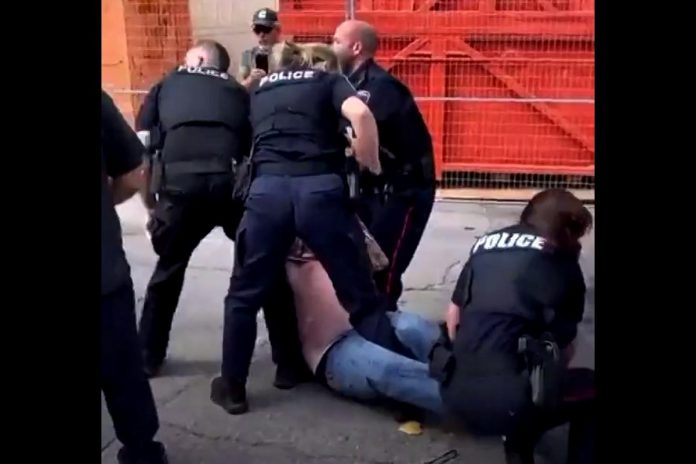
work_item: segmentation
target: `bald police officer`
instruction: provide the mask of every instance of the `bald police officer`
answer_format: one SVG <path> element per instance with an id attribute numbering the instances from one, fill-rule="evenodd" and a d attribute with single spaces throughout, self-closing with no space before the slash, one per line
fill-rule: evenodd
<path id="1" fill-rule="evenodd" d="M 390 309 L 395 310 L 403 289 L 402 276 L 410 263 L 421 239 L 433 207 L 435 195 L 435 178 L 432 140 L 427 127 L 411 93 L 405 85 L 375 62 L 374 57 L 378 44 L 378 37 L 373 27 L 364 22 L 352 20 L 341 23 L 335 32 L 333 46 L 341 64 L 342 69 L 375 116 L 378 125 L 380 145 L 380 160 L 384 171 L 382 177 L 362 176 L 363 192 L 359 207 L 359 215 L 390 260 L 390 266 L 375 276 L 378 287 L 387 294 L 391 303 Z"/>
<path id="2" fill-rule="evenodd" d="M 155 86 L 148 96 L 137 118 L 137 129 L 157 132 L 156 142 L 161 150 L 161 159 L 153 164 L 153 176 L 161 180 L 154 185 L 158 200 L 154 206 L 150 230 L 153 247 L 159 258 L 147 289 L 140 324 L 140 334 L 143 344 L 146 372 L 151 376 L 157 375 L 165 359 L 172 322 L 183 284 L 185 272 L 191 255 L 200 242 L 218 225 L 230 239 L 234 238 L 241 213 L 232 201 L 233 163 L 249 153 L 251 145 L 251 127 L 249 121 L 249 97 L 247 91 L 227 74 L 230 61 L 226 49 L 216 42 L 202 39 L 186 54 L 186 63 Z M 292 376 L 303 364 L 299 340 L 292 329 L 294 319 L 276 322 L 273 317 L 266 317 L 274 358 L 279 366 L 274 384 L 280 388 L 290 388 L 296 383 Z M 284 315 L 287 301 L 281 301 L 279 291 L 272 294 L 282 308 L 277 314 Z M 274 302 L 266 302 L 264 309 L 267 316 Z"/>
<path id="3" fill-rule="evenodd" d="M 267 57 L 273 45 L 280 41 L 280 25 L 277 12 L 268 8 L 264 8 L 255 12 L 252 18 L 252 29 L 258 40 L 258 44 L 250 49 L 246 50 L 242 53 L 238 76 L 239 82 L 248 89 L 255 83 L 267 74 L 268 69 L 259 69 L 257 65 L 257 56 L 262 55 Z"/>

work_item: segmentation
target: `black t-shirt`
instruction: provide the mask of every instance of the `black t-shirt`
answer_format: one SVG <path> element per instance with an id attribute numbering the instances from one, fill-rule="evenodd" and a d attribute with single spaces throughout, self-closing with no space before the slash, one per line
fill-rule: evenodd
<path id="1" fill-rule="evenodd" d="M 109 185 L 109 178 L 117 178 L 132 171 L 141 165 L 144 148 L 134 131 L 129 126 L 108 95 L 102 91 L 101 150 L 102 161 L 101 184 L 101 294 L 106 295 L 118 289 L 122 286 L 130 283 L 130 271 L 122 245 L 121 230 L 120 222 L 114 206 L 113 199 Z"/>
<path id="2" fill-rule="evenodd" d="M 577 256 L 560 252 L 530 228 L 522 225 L 516 225 L 489 233 L 480 238 L 474 246 L 470 257 L 460 275 L 452 296 L 452 302 L 461 308 L 459 326 L 455 340 L 455 350 L 471 353 L 485 351 L 516 352 L 518 338 L 523 335 L 538 336 L 545 332 L 553 334 L 561 347 L 565 347 L 576 337 L 578 323 L 583 319 L 585 284 Z"/>

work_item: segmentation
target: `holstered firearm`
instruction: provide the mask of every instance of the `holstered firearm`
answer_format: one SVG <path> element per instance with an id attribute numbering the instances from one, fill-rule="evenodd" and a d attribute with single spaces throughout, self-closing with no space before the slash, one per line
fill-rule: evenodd
<path id="1" fill-rule="evenodd" d="M 164 142 L 164 138 L 163 131 L 158 127 L 151 130 L 150 145 L 148 151 L 149 155 L 150 185 L 150 194 L 156 201 L 156 197 L 160 192 L 164 186 L 165 180 L 164 164 L 162 156 L 162 149 Z"/>
<path id="2" fill-rule="evenodd" d="M 361 193 L 360 188 L 360 167 L 354 155 L 346 156 L 345 171 L 349 198 L 353 203 L 359 201 Z"/>
<path id="3" fill-rule="evenodd" d="M 442 322 L 439 326 L 441 334 L 431 350 L 428 357 L 429 361 L 429 373 L 430 377 L 438 381 L 441 385 L 446 386 L 451 379 L 455 366 L 455 360 L 453 350 L 452 342 L 449 337 L 446 324 Z"/>
<path id="4" fill-rule="evenodd" d="M 538 339 L 528 336 L 521 337 L 518 341 L 518 351 L 525 359 L 530 377 L 531 390 L 533 403 L 540 408 L 552 412 L 558 405 L 561 399 L 561 387 L 563 367 L 560 350 L 552 335 L 544 334 Z"/>

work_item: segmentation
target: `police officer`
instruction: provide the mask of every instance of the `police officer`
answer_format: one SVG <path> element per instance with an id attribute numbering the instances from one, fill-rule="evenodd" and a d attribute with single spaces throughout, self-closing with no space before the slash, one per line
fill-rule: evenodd
<path id="1" fill-rule="evenodd" d="M 593 371 L 586 369 L 566 369 L 584 309 L 585 284 L 578 260 L 580 249 L 579 240 L 591 226 L 592 216 L 578 199 L 564 189 L 542 191 L 532 199 L 523 211 L 519 224 L 486 234 L 478 239 L 456 285 L 449 310 L 447 324 L 453 345 L 444 336 L 432 353 L 431 371 L 441 382 L 443 401 L 450 412 L 463 420 L 472 432 L 504 436 L 508 464 L 534 463 L 534 448 L 543 432 L 570 421 L 568 463 L 594 463 L 594 432 Z"/>
<path id="2" fill-rule="evenodd" d="M 159 258 L 148 286 L 140 322 L 140 330 L 147 374 L 151 376 L 157 375 L 165 359 L 171 325 L 182 287 L 186 268 L 193 251 L 215 226 L 221 226 L 230 239 L 234 238 L 241 213 L 232 200 L 233 162 L 248 154 L 251 146 L 251 127 L 249 123 L 249 95 L 242 86 L 228 76 L 229 56 L 224 48 L 215 41 L 201 40 L 186 54 L 186 63 L 155 86 L 148 96 L 137 118 L 137 129 L 153 131 L 156 146 L 161 149 L 161 158 L 152 163 L 152 179 L 158 178 L 160 182 L 152 182 L 158 198 L 153 210 L 150 230 L 153 247 Z M 297 382 L 304 363 L 301 359 L 301 346 L 292 325 L 293 321 L 291 312 L 288 320 L 266 317 L 275 360 L 279 366 L 275 381 L 277 388 L 290 388 Z M 281 317 L 287 314 L 287 292 L 274 292 Z M 273 301 L 264 306 L 266 316 L 270 313 Z M 284 277 L 278 274 L 280 286 Z"/>
<path id="3" fill-rule="evenodd" d="M 135 297 L 128 264 L 122 246 L 120 223 L 114 205 L 125 201 L 138 191 L 142 183 L 142 164 L 143 146 L 116 108 L 112 100 L 102 91 L 102 118 L 101 123 L 102 145 L 101 213 L 101 386 L 117 437 L 123 446 L 118 453 L 118 461 L 122 464 L 164 464 L 168 462 L 164 447 L 153 439 L 159 426 L 156 408 L 150 386 L 143 372 L 135 319 Z"/>
<path id="4" fill-rule="evenodd" d="M 280 25 L 278 21 L 278 14 L 274 11 L 268 8 L 264 8 L 255 12 L 252 18 L 252 29 L 258 40 L 258 44 L 250 49 L 246 50 L 242 53 L 238 76 L 238 80 L 248 89 L 266 75 L 268 69 L 260 69 L 257 65 L 257 56 L 262 55 L 267 57 L 272 47 L 280 41 Z"/>
<path id="5" fill-rule="evenodd" d="M 343 70 L 373 113 L 378 125 L 380 144 L 380 158 L 384 172 L 380 179 L 366 174 L 362 180 L 363 188 L 359 212 L 360 216 L 390 260 L 390 266 L 375 276 L 378 288 L 387 294 L 391 303 L 390 309 L 394 310 L 403 290 L 402 277 L 413 257 L 423 234 L 433 206 L 435 195 L 435 177 L 432 141 L 428 129 L 409 89 L 399 80 L 375 63 L 374 58 L 378 43 L 378 37 L 373 27 L 362 21 L 348 20 L 337 27 L 333 41 L 333 47 L 339 58 Z"/>
<path id="6" fill-rule="evenodd" d="M 377 152 L 378 141 L 375 121 L 366 105 L 356 97 L 355 91 L 344 76 L 313 69 L 302 46 L 285 43 L 276 45 L 271 56 L 271 73 L 262 79 L 252 95 L 251 118 L 254 131 L 253 178 L 235 243 L 235 266 L 226 300 L 223 345 L 222 376 L 212 380 L 210 399 L 231 414 L 241 414 L 248 409 L 245 387 L 256 338 L 256 314 L 271 284 L 270 274 L 283 267 L 291 246 L 297 236 L 313 250 L 331 278 L 338 297 L 350 314 L 351 323 L 366 338 L 395 351 L 408 354 L 408 350 L 398 341 L 373 283 L 363 235 L 358 222 L 350 207 L 342 171 L 345 160 L 345 141 L 339 131 L 339 118 L 343 115 L 354 127 L 357 137 L 353 145 L 357 161 L 373 173 L 381 172 Z"/>

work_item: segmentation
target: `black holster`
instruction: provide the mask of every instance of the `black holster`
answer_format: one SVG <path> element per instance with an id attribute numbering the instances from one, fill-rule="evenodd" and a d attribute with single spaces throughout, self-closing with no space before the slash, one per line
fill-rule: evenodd
<path id="1" fill-rule="evenodd" d="M 156 195 L 160 193 L 164 185 L 165 173 L 164 164 L 162 160 L 162 153 L 159 149 L 154 152 L 150 158 L 150 171 L 151 175 L 150 180 L 150 191 L 152 195 Z"/>
<path id="2" fill-rule="evenodd" d="M 561 399 L 561 392 L 562 374 L 564 368 L 559 348 L 553 337 L 548 333 L 537 339 L 529 336 L 522 336 L 518 342 L 518 353 L 524 357 L 530 377 L 531 390 L 533 403 L 541 409 L 549 411 L 556 409 Z"/>
<path id="3" fill-rule="evenodd" d="M 447 329 L 445 324 L 440 324 L 441 334 L 431 350 L 429 357 L 429 373 L 431 377 L 438 381 L 441 385 L 446 386 L 449 382 L 455 369 L 455 359 L 453 353 L 453 349 L 451 341 L 447 333 Z"/>
<path id="4" fill-rule="evenodd" d="M 358 202 L 361 196 L 360 183 L 360 168 L 358 163 L 354 156 L 346 157 L 345 169 L 347 186 L 349 199 L 353 202 Z"/>

